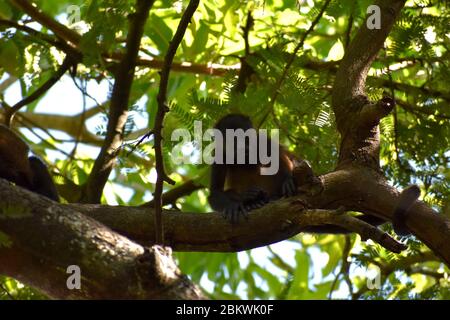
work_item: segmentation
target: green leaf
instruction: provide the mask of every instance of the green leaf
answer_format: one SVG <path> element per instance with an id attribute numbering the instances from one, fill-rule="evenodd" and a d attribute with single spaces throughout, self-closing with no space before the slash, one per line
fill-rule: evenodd
<path id="1" fill-rule="evenodd" d="M 1 39 L 0 42 L 0 67 L 12 75 L 17 77 L 21 76 L 19 60 L 20 52 L 14 41 L 9 40 L 5 40 Z"/>

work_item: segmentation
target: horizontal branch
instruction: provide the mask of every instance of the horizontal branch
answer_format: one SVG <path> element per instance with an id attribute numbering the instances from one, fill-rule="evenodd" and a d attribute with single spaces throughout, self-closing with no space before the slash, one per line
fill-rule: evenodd
<path id="1" fill-rule="evenodd" d="M 40 38 L 46 41 L 69 54 L 74 54 L 74 50 L 80 55 L 79 45 L 81 40 L 81 35 L 62 24 L 32 5 L 26 0 L 10 0 L 14 5 L 25 12 L 37 22 L 53 32 L 59 38 L 71 44 L 70 46 L 63 43 L 44 34 L 39 33 L 38 31 L 28 27 L 14 26 L 14 22 L 4 20 L 9 26 L 14 27 L 34 35 L 39 35 Z M 225 75 L 228 71 L 239 70 L 240 64 L 229 66 L 211 63 L 212 64 L 202 64 L 187 62 L 174 62 L 171 67 L 173 71 L 220 76 Z M 164 64 L 164 60 L 152 59 L 146 59 L 141 57 L 136 60 L 136 65 L 157 69 L 161 69 Z M 107 60 L 116 62 L 124 60 L 124 54 L 120 52 L 109 53 L 105 52 L 101 55 Z"/>
<path id="2" fill-rule="evenodd" d="M 204 187 L 202 185 L 197 183 L 193 180 L 189 180 L 171 189 L 163 194 L 162 195 L 162 204 L 165 205 L 173 203 L 180 198 L 200 189 Z M 148 207 L 154 206 L 154 200 L 152 200 L 141 206 L 150 206 Z"/>
<path id="3" fill-rule="evenodd" d="M 26 0 L 9 0 L 12 4 L 23 11 L 32 18 L 36 21 L 50 30 L 57 36 L 62 39 L 74 45 L 78 45 L 80 43 L 81 37 L 79 34 L 60 23 L 40 10 L 38 6 L 34 6 L 33 4 Z"/>
<path id="4" fill-rule="evenodd" d="M 11 108 L 14 113 L 18 111 L 22 107 L 27 105 L 42 97 L 46 92 L 58 82 L 65 73 L 76 61 L 72 61 L 70 57 L 66 56 L 66 57 L 60 67 L 56 71 L 53 75 L 31 94 L 15 104 Z"/>
<path id="5" fill-rule="evenodd" d="M 181 274 L 170 254 L 170 250 L 158 247 L 146 248 L 131 241 L 67 205 L 64 206 L 11 184 L 0 178 L 0 232 L 2 236 L 2 242 L 0 246 L 0 273 L 17 279 L 40 290 L 51 297 L 61 299 L 194 299 L 203 297 L 199 289 Z M 72 265 L 79 266 L 81 274 L 81 289 L 69 290 L 67 286 L 67 279 L 70 275 L 65 271 Z"/>
<path id="6" fill-rule="evenodd" d="M 216 213 L 205 214 L 170 211 L 164 211 L 163 218 L 165 226 L 167 243 L 176 250 L 187 251 L 221 251 L 234 252 L 266 245 L 290 238 L 310 226 L 324 224 L 337 224 L 362 235 L 363 239 L 371 238 L 397 253 L 403 246 L 377 229 L 358 223 L 356 218 L 331 210 L 318 210 L 306 208 L 305 204 L 317 208 L 338 208 L 343 206 L 348 210 L 366 212 L 391 220 L 398 200 L 398 192 L 393 188 L 379 181 L 377 176 L 369 171 L 353 169 L 329 173 L 321 177 L 324 183 L 324 189 L 318 196 L 300 196 L 277 201 L 250 213 L 249 219 L 233 226 Z M 111 263 L 99 265 L 100 261 L 110 261 L 109 254 L 114 256 L 119 253 L 113 250 L 126 250 L 130 246 L 137 248 L 129 239 L 145 245 L 154 243 L 153 221 L 148 208 L 78 204 L 64 205 L 54 203 L 19 187 L 15 187 L 4 180 L 0 180 L 0 199 L 4 199 L 0 216 L 0 230 L 11 238 L 16 246 L 13 252 L 31 252 L 39 258 L 31 261 L 44 261 L 42 266 L 28 265 L 30 269 L 40 273 L 44 267 L 51 271 L 48 265 L 51 261 L 75 264 L 80 262 L 89 272 L 88 277 L 96 278 L 97 273 L 110 275 L 115 270 L 105 271 L 100 268 L 110 268 Z M 438 214 L 421 202 L 417 202 L 411 208 L 406 224 L 410 231 L 432 249 L 434 253 L 450 266 L 450 251 L 447 246 L 450 241 L 450 220 Z M 11 212 L 15 213 L 21 208 L 27 208 L 25 212 L 32 212 L 31 216 L 18 219 L 16 214 L 5 219 L 5 213 Z M 8 266 L 5 261 L 11 261 L 11 253 L 0 253 L 0 273 Z M 91 217 L 126 237 L 124 238 L 79 213 Z M 16 277 L 22 273 L 15 274 L 12 266 L 6 273 Z M 24 275 L 31 277 L 25 283 L 30 283 L 33 276 L 30 271 Z M 100 258 L 96 250 L 102 251 L 104 247 L 106 251 Z M 91 254 L 96 263 L 89 260 Z M 105 240 L 109 245 L 102 244 Z M 120 281 L 117 277 L 113 281 Z"/>
<path id="7" fill-rule="evenodd" d="M 293 198 L 275 202 L 253 211 L 248 215 L 248 219 L 242 219 L 238 224 L 232 225 L 216 212 L 200 214 L 165 210 L 163 216 L 165 231 L 166 243 L 176 251 L 231 252 L 246 250 L 268 245 L 291 238 L 312 226 L 325 225 L 337 225 L 359 234 L 365 239 L 371 239 L 389 250 L 397 253 L 405 249 L 404 245 L 398 242 L 382 231 L 361 221 L 355 217 L 332 210 L 307 209 Z M 77 210 L 107 225 L 118 232 L 144 245 L 150 245 L 155 243 L 154 236 L 155 232 L 152 220 L 154 212 L 134 207 L 113 207 L 94 205 L 85 205 L 81 207 L 77 205 Z"/>

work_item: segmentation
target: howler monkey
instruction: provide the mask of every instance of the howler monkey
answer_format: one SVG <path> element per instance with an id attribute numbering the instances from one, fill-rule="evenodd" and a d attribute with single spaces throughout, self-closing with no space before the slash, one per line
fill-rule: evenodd
<path id="1" fill-rule="evenodd" d="M 241 215 L 246 216 L 247 212 L 263 206 L 270 201 L 294 195 L 305 186 L 314 188 L 323 188 L 320 180 L 315 175 L 307 162 L 295 157 L 280 145 L 268 138 L 259 143 L 262 136 L 256 132 L 256 138 L 253 142 L 255 146 L 252 150 L 249 136 L 244 134 L 250 129 L 254 129 L 251 121 L 247 116 L 240 114 L 230 114 L 222 118 L 216 123 L 215 128 L 221 135 L 223 139 L 215 139 L 215 160 L 211 168 L 209 203 L 214 210 L 223 214 L 226 219 L 235 224 Z M 410 234 L 404 222 L 406 218 L 407 212 L 420 195 L 420 191 L 417 186 L 412 186 L 405 189 L 401 194 L 394 214 L 393 225 L 396 232 L 401 235 Z M 259 148 L 267 143 L 267 154 L 279 163 L 278 170 L 273 175 L 263 175 L 262 171 L 268 166 L 263 164 Z M 306 232 L 317 233 L 349 233 L 348 229 L 332 225 L 325 225 L 321 226 L 311 226 L 305 229 Z M 364 214 L 357 218 L 375 226 L 383 224 L 387 220 L 371 215 Z M 238 135 L 227 136 L 227 128 L 235 132 L 240 129 L 244 140 L 238 143 Z M 304 186 L 298 186 L 298 175 L 293 176 L 294 170 L 301 170 L 301 177 L 306 181 Z M 243 153 L 240 163 L 238 162 L 239 152 Z M 257 154 L 252 159 L 252 151 Z M 234 154 L 229 155 L 230 151 Z"/>
<path id="2" fill-rule="evenodd" d="M 226 133 L 227 129 L 236 130 L 242 129 L 242 133 L 247 133 L 249 129 L 254 129 L 252 122 L 248 117 L 241 114 L 230 114 L 219 120 L 214 128 L 223 136 L 222 146 L 218 145 L 216 140 L 216 161 L 212 165 L 211 174 L 209 203 L 213 209 L 221 213 L 232 222 L 237 222 L 240 215 L 245 215 L 249 211 L 260 207 L 273 200 L 286 196 L 291 196 L 297 193 L 297 187 L 292 174 L 296 160 L 288 151 L 278 144 L 274 143 L 268 137 L 264 137 L 255 131 L 256 140 L 252 143 L 247 135 L 240 148 L 238 137 L 228 137 Z M 268 167 L 262 164 L 260 150 L 263 145 L 267 146 L 265 154 L 269 157 L 277 157 L 278 170 L 272 174 L 265 175 L 261 172 Z M 243 161 L 239 163 L 240 151 Z M 229 156 L 230 150 L 234 155 Z M 222 154 L 217 157 L 217 152 Z M 220 157 L 221 163 L 217 161 Z"/>
<path id="3" fill-rule="evenodd" d="M 34 156 L 27 156 L 30 150 L 27 144 L 18 136 L 6 126 L 0 124 L 0 177 L 10 181 L 22 187 L 47 197 L 55 201 L 59 201 L 57 190 L 50 174 L 45 164 L 38 158 Z"/>

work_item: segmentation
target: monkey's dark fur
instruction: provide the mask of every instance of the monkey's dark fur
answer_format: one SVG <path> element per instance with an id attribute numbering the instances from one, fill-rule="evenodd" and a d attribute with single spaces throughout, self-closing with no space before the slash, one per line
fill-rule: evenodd
<path id="1" fill-rule="evenodd" d="M 214 163 L 211 168 L 210 193 L 208 200 L 213 209 L 223 214 L 225 218 L 236 224 L 240 216 L 246 217 L 248 211 L 264 206 L 268 202 L 284 197 L 292 196 L 300 192 L 312 191 L 316 193 L 321 192 L 323 186 L 319 178 L 315 176 L 309 164 L 305 161 L 294 156 L 278 144 L 279 170 L 275 175 L 262 175 L 261 171 L 263 167 L 258 155 L 256 164 L 251 164 L 249 160 L 249 143 L 245 140 L 245 162 L 241 164 L 226 164 L 226 130 L 231 129 L 235 130 L 240 129 L 244 131 L 254 128 L 252 122 L 247 116 L 240 114 L 230 114 L 220 119 L 215 126 L 221 133 L 224 138 L 224 143 L 222 152 L 224 164 Z M 421 194 L 418 186 L 411 186 L 402 192 L 394 215 L 393 224 L 394 230 L 401 235 L 409 234 L 405 224 L 408 210 Z M 347 229 L 333 225 L 310 226 L 303 231 L 314 233 L 350 233 Z M 386 222 L 386 220 L 372 215 L 365 214 L 356 217 L 372 225 L 378 226 Z M 236 157 L 237 150 L 235 146 L 234 152 Z M 268 148 L 270 145 L 270 139 L 268 139 Z M 295 180 L 292 176 L 295 171 Z"/>
<path id="2" fill-rule="evenodd" d="M 47 197 L 55 201 L 59 201 L 59 197 L 55 185 L 49 172 L 45 164 L 38 158 L 34 156 L 27 156 L 30 150 L 27 144 L 18 136 L 14 132 L 4 125 L 0 125 L 0 177 L 10 181 L 22 187 Z"/>

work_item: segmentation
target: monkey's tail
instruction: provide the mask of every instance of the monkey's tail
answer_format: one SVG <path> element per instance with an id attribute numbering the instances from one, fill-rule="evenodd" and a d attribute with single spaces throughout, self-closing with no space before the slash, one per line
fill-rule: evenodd
<path id="1" fill-rule="evenodd" d="M 335 225 L 331 225 L 325 224 L 327 225 L 322 225 L 312 226 L 306 227 L 302 232 L 317 234 L 349 234 L 354 232 L 347 229 L 343 227 Z M 387 222 L 385 219 L 377 217 L 373 215 L 365 214 L 354 217 L 369 224 L 376 227 Z"/>
<path id="2" fill-rule="evenodd" d="M 415 202 L 420 196 L 420 188 L 416 185 L 411 185 L 403 190 L 400 195 L 397 206 L 394 213 L 392 222 L 394 231 L 399 235 L 403 236 L 411 234 L 406 225 L 406 220 L 410 209 Z"/>
<path id="3" fill-rule="evenodd" d="M 406 220 L 410 209 L 415 202 L 420 196 L 420 188 L 416 185 L 411 185 L 402 191 L 399 197 L 397 206 L 394 213 L 392 223 L 394 231 L 400 236 L 409 235 L 410 233 L 406 225 Z M 334 225 L 319 225 L 317 226 L 310 226 L 304 229 L 302 232 L 320 234 L 347 234 L 352 232 L 342 227 Z M 359 219 L 374 226 L 378 226 L 386 222 L 386 220 L 372 215 L 365 214 L 356 217 Z"/>

